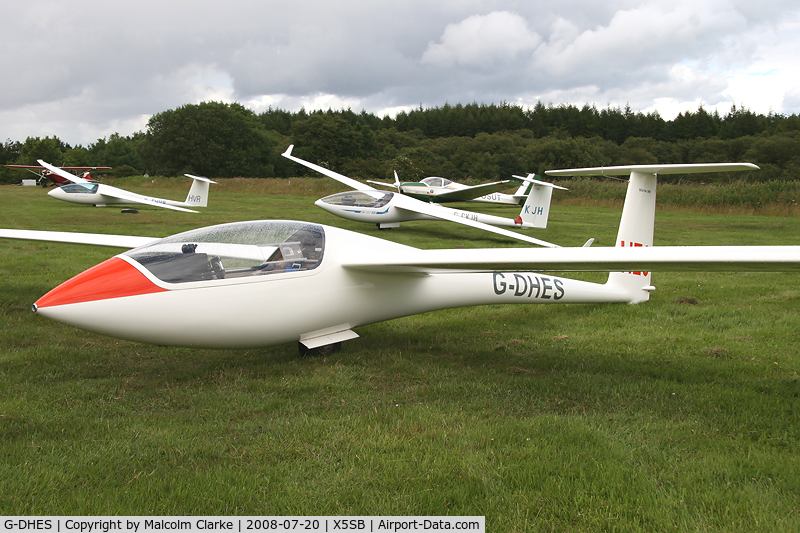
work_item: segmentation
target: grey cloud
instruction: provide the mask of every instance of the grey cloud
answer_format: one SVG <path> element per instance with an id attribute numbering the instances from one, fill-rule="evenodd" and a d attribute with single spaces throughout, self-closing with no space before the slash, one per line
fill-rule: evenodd
<path id="1" fill-rule="evenodd" d="M 386 2 L 347 0 L 341 2 L 234 0 L 224 5 L 206 0 L 167 2 L 149 0 L 96 3 L 86 0 L 60 4 L 33 0 L 1 7 L 4 20 L 16 20 L 0 34 L 0 44 L 6 52 L 0 58 L 0 137 L 20 139 L 28 135 L 56 134 L 68 142 L 87 143 L 126 127 L 141 124 L 143 116 L 204 99 L 275 102 L 293 111 L 321 96 L 374 112 L 382 109 L 476 102 L 533 104 L 539 99 L 558 103 L 631 105 L 644 110 L 662 98 L 682 102 L 724 103 L 728 72 L 758 63 L 758 68 L 791 70 L 798 68 L 787 39 L 800 39 L 785 22 L 799 19 L 794 2 L 771 0 L 757 5 L 736 0 L 703 2 L 665 0 L 594 2 L 586 0 L 538 1 L 509 0 L 425 2 L 421 0 Z M 773 106 L 797 106 L 795 92 Z M 769 46 L 781 46 L 785 53 L 771 55 Z"/>

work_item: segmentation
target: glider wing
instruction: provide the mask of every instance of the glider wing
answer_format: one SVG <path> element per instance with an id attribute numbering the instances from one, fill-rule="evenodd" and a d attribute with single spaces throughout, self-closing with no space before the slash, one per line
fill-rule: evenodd
<path id="1" fill-rule="evenodd" d="M 62 177 L 63 178 L 68 180 L 73 183 L 91 183 L 91 181 L 85 179 L 77 176 L 66 171 L 60 168 L 50 164 L 40 159 L 36 161 L 43 167 L 52 173 Z"/>
<path id="2" fill-rule="evenodd" d="M 376 190 L 375 188 L 333 171 L 309 162 L 295 157 L 291 155 L 294 145 L 290 145 L 285 152 L 281 154 L 283 156 L 297 163 L 312 169 L 320 173 L 336 180 L 346 185 L 355 190 Z"/>
<path id="3" fill-rule="evenodd" d="M 558 247 L 558 245 L 499 227 L 462 216 L 457 213 L 470 213 L 468 212 L 460 212 L 433 204 L 420 201 L 414 201 L 413 204 L 410 202 L 404 202 L 400 205 L 396 205 L 397 209 L 425 215 L 439 219 L 464 225 L 505 236 L 515 239 L 546 247 Z M 407 197 L 395 198 L 399 200 Z"/>
<path id="4" fill-rule="evenodd" d="M 607 247 L 589 248 L 579 247 L 549 248 L 450 249 L 444 250 L 406 250 L 402 254 L 377 256 L 373 254 L 354 251 L 348 252 L 341 263 L 348 269 L 381 272 L 403 272 L 416 273 L 443 270 L 495 271 L 502 270 L 545 271 L 601 271 L 605 272 L 632 271 L 800 271 L 800 246 L 655 246 L 629 248 Z"/>
<path id="5" fill-rule="evenodd" d="M 29 230 L 0 229 L 0 238 L 17 239 L 92 245 L 116 247 L 130 249 L 134 248 L 160 240 L 160 238 L 152 237 L 121 235 L 96 234 L 84 233 Z"/>

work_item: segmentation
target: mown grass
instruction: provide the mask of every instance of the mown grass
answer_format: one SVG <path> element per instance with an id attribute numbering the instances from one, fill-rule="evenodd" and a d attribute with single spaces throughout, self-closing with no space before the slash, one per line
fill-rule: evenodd
<path id="1" fill-rule="evenodd" d="M 800 531 L 800 318 L 800 281 L 796 274 L 655 274 L 652 300 L 644 305 L 493 306 L 448 310 L 358 328 L 361 337 L 330 357 L 299 358 L 293 345 L 242 351 L 196 350 L 150 346 L 103 337 L 48 321 L 30 312 L 30 304 L 56 284 L 115 253 L 113 249 L 4 240 L 0 244 L 0 507 L 2 514 L 219 515 L 233 514 L 402 515 L 485 515 L 492 531 Z M 277 182 L 224 181 L 212 190 L 211 207 L 196 215 L 144 208 L 136 215 L 59 203 L 33 188 L 0 187 L 0 226 L 162 236 L 202 225 L 251 218 L 294 218 L 341 226 L 420 247 L 523 245 L 476 231 L 439 223 L 412 223 L 388 232 L 338 219 L 313 207 L 310 200 L 339 189 L 324 180 Z M 657 212 L 657 244 L 800 244 L 800 217 L 705 213 L 682 209 Z M 566 245 L 581 245 L 589 236 L 612 245 L 620 212 L 618 207 L 555 205 L 548 228 L 536 236 Z M 129 184 L 149 194 L 180 199 L 189 185 L 187 179 Z M 512 208 L 485 207 L 496 214 L 513 214 Z"/>

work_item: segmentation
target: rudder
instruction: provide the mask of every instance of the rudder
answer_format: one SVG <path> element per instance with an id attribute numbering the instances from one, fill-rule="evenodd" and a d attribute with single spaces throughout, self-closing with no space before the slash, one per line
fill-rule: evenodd
<path id="1" fill-rule="evenodd" d="M 654 242 L 654 231 L 657 178 L 655 174 L 632 171 L 630 176 L 615 247 L 633 247 L 652 246 Z M 609 274 L 608 284 L 621 287 L 631 294 L 631 303 L 637 303 L 647 301 L 652 288 L 650 272 L 613 272 Z"/>
<path id="2" fill-rule="evenodd" d="M 207 207 L 210 188 L 210 184 L 215 182 L 207 178 L 185 174 L 193 179 L 192 185 L 184 203 L 185 206 L 202 207 Z"/>
<path id="3" fill-rule="evenodd" d="M 522 221 L 527 227 L 546 228 L 548 220 L 553 187 L 534 183 L 521 210 L 520 217 Z"/>

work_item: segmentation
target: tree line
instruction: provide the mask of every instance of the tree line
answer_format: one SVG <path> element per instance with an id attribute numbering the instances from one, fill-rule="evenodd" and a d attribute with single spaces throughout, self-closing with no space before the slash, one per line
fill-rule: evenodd
<path id="1" fill-rule="evenodd" d="M 23 141 L 6 140 L 0 147 L 0 164 L 34 164 L 38 158 L 62 166 L 111 166 L 115 175 L 143 174 L 171 176 L 189 173 L 213 177 L 289 177 L 316 174 L 279 156 L 289 144 L 296 144 L 295 154 L 350 176 L 365 179 L 391 179 L 393 169 L 406 181 L 435 175 L 468 182 L 503 179 L 512 175 L 560 168 L 630 164 L 723 162 L 746 161 L 758 164 L 762 171 L 731 176 L 721 175 L 685 179 L 795 180 L 800 170 L 800 119 L 799 115 L 757 114 L 743 107 L 732 107 L 728 114 L 710 113 L 701 107 L 665 121 L 658 113 L 633 112 L 630 108 L 538 104 L 529 108 L 508 104 L 462 104 L 402 111 L 393 117 L 343 110 L 291 112 L 275 108 L 258 114 L 238 103 L 207 102 L 183 106 L 151 116 L 145 131 L 128 136 L 112 135 L 85 146 L 71 146 L 56 137 L 30 137 Z M 0 183 L 19 183 L 20 171 L 0 169 Z"/>

